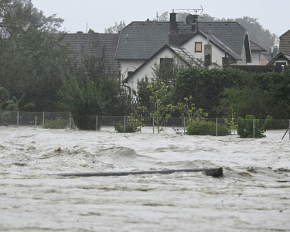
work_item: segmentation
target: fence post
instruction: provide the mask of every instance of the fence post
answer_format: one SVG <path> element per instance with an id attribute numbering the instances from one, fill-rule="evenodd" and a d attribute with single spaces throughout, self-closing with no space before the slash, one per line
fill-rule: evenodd
<path id="1" fill-rule="evenodd" d="M 96 116 L 96 131 L 98 131 L 98 116 Z"/>
<path id="2" fill-rule="evenodd" d="M 69 115 L 69 129 L 72 129 L 72 116 L 70 112 Z"/>
<path id="3" fill-rule="evenodd" d="M 185 117 L 183 117 L 184 130 L 184 135 L 186 132 L 186 128 L 185 121 Z"/>
<path id="4" fill-rule="evenodd" d="M 35 128 L 37 125 L 37 116 L 35 116 Z"/>
<path id="5" fill-rule="evenodd" d="M 44 123 L 45 125 L 45 113 L 43 111 L 43 124 L 42 122 L 43 128 L 45 127 Z"/>
<path id="6" fill-rule="evenodd" d="M 154 122 L 154 116 L 153 119 L 153 135 L 154 133 L 154 125 L 155 127 Z"/>
<path id="7" fill-rule="evenodd" d="M 253 118 L 253 138 L 255 138 L 255 118 Z"/>
<path id="8" fill-rule="evenodd" d="M 124 134 L 126 131 L 126 116 L 124 116 Z"/>
<path id="9" fill-rule="evenodd" d="M 17 111 L 17 128 L 19 125 L 19 111 Z"/>
<path id="10" fill-rule="evenodd" d="M 218 119 L 216 117 L 216 136 L 218 136 Z"/>
<path id="11" fill-rule="evenodd" d="M 289 141 L 290 139 L 290 119 L 289 121 L 289 125 L 288 129 L 289 133 Z"/>

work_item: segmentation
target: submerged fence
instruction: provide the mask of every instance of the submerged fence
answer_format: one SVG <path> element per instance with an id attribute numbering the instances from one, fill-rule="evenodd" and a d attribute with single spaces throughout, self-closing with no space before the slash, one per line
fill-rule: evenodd
<path id="1" fill-rule="evenodd" d="M 229 118 L 212 118 L 200 119 L 196 118 L 192 119 L 185 118 L 162 118 L 144 117 L 134 118 L 126 116 L 104 116 L 90 115 L 86 117 L 86 122 L 90 130 L 115 132 L 113 131 L 124 132 L 131 132 L 136 131 L 137 127 L 143 133 L 170 133 L 183 134 L 191 132 L 195 134 L 206 134 L 216 136 L 231 134 L 238 134 L 238 129 L 239 119 Z M 76 128 L 74 121 L 74 119 L 69 112 L 34 112 L 12 111 L 0 111 L 0 126 L 33 126 L 56 129 Z M 267 130 L 285 130 L 284 137 L 289 132 L 289 140 L 290 138 L 290 120 L 286 119 L 273 119 L 270 124 L 264 119 L 244 119 L 243 123 L 244 125 L 244 130 L 251 134 L 251 137 L 255 138 L 260 129 L 262 131 L 267 123 Z"/>

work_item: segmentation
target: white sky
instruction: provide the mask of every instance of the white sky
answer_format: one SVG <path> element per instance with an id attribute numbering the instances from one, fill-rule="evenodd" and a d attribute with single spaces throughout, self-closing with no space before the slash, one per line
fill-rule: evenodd
<path id="1" fill-rule="evenodd" d="M 68 32 L 74 33 L 77 31 L 82 31 L 86 32 L 87 26 L 96 32 L 103 33 L 105 28 L 115 25 L 115 22 L 125 21 L 126 25 L 133 21 L 144 21 L 148 18 L 151 20 L 156 17 L 156 12 L 160 14 L 166 11 L 170 12 L 174 9 L 197 9 L 203 7 L 203 14 L 208 14 L 211 16 L 219 18 L 240 18 L 244 16 L 248 16 L 252 18 L 257 18 L 259 22 L 264 28 L 269 30 L 279 36 L 290 29 L 290 0 L 202 0 L 198 1 L 194 0 L 148 0 L 144 1 L 130 0 L 41 0 L 32 0 L 33 5 L 40 10 L 47 16 L 54 14 L 65 20 L 62 29 Z"/>

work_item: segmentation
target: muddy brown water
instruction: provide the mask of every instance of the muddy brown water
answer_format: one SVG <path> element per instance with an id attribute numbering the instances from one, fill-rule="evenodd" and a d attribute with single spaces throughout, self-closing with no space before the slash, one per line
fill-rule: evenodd
<path id="1" fill-rule="evenodd" d="M 0 231 L 290 231 L 290 143 L 288 138 L 281 139 L 285 131 L 269 131 L 266 138 L 258 139 L 241 139 L 235 135 L 223 137 L 178 135 L 169 130 L 159 134 L 145 133 L 131 134 L 119 134 L 111 131 L 91 132 L 20 127 L 0 127 Z M 50 175 L 57 173 L 129 171 L 199 168 L 222 167 L 225 175 L 221 178 L 212 178 L 201 173 L 175 173 L 167 175 L 154 174 L 102 177 L 65 177 Z"/>

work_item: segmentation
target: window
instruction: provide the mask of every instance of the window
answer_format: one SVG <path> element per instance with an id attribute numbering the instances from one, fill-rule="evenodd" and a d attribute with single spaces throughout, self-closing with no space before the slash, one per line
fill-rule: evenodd
<path id="1" fill-rule="evenodd" d="M 164 71 L 169 69 L 173 69 L 173 58 L 160 58 L 160 69 Z"/>
<path id="2" fill-rule="evenodd" d="M 160 63 L 159 78 L 161 78 L 161 80 L 165 81 L 169 78 L 170 79 L 172 77 L 173 73 L 174 66 L 174 62 L 173 58 L 160 58 Z"/>
<path id="3" fill-rule="evenodd" d="M 195 52 L 202 52 L 202 42 L 195 42 Z"/>
<path id="4" fill-rule="evenodd" d="M 287 64 L 287 62 L 285 61 L 276 61 L 275 64 L 277 66 L 282 66 L 282 65 L 286 66 Z"/>
<path id="5" fill-rule="evenodd" d="M 133 71 L 128 71 L 128 73 L 127 77 L 131 76 L 133 73 Z"/>

